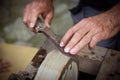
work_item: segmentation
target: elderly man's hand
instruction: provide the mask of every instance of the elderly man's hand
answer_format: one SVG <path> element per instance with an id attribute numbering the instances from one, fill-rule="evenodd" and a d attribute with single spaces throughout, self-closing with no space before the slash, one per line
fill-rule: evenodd
<path id="1" fill-rule="evenodd" d="M 113 36 L 120 31 L 120 27 L 118 27 L 118 22 L 120 26 L 120 22 L 117 21 L 120 21 L 120 18 L 116 18 L 119 17 L 120 17 L 119 15 L 120 11 L 116 11 L 117 13 L 114 14 L 114 11 L 112 14 L 112 11 L 108 11 L 110 12 L 107 12 L 100 14 L 99 15 L 87 18 L 84 19 L 68 30 L 67 32 L 62 39 L 60 43 L 61 48 L 62 47 L 65 47 L 64 50 L 66 53 L 74 54 L 72 55 L 76 54 L 87 45 L 89 45 L 90 48 L 94 48 L 94 47 L 99 41 L 107 39 Z M 116 10 L 116 8 L 114 9 Z"/>
<path id="2" fill-rule="evenodd" d="M 9 70 L 10 65 L 11 66 L 10 62 L 6 61 L 7 60 L 0 59 L 0 73 L 4 72 L 8 72 Z"/>
<path id="3" fill-rule="evenodd" d="M 49 27 L 52 19 L 53 17 L 54 11 L 53 13 L 54 9 L 53 11 L 53 5 L 52 0 L 33 0 L 32 2 L 27 5 L 24 11 L 23 21 L 32 32 L 35 32 L 34 27 L 37 19 L 39 15 L 42 15 L 44 19 L 47 26 Z"/>

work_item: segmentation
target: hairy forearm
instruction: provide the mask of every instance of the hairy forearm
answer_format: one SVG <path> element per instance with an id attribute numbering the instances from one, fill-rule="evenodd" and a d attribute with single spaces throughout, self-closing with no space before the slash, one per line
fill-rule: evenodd
<path id="1" fill-rule="evenodd" d="M 109 18 L 110 16 L 110 21 L 114 27 L 119 27 L 120 27 L 120 3 L 119 3 L 111 9 L 104 13 L 107 15 L 108 15 Z M 120 28 L 119 28 L 119 29 L 120 29 Z"/>

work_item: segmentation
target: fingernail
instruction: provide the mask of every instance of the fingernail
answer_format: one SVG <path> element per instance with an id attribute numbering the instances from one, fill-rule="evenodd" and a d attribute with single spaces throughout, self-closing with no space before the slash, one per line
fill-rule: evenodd
<path id="1" fill-rule="evenodd" d="M 34 26 L 34 24 L 32 23 L 30 23 L 30 28 L 33 28 Z"/>
<path id="2" fill-rule="evenodd" d="M 67 47 L 63 50 L 67 53 L 71 50 L 69 49 L 71 48 Z"/>
<path id="3" fill-rule="evenodd" d="M 60 42 L 60 47 L 64 47 L 64 43 L 62 42 Z"/>
<path id="4" fill-rule="evenodd" d="M 76 54 L 76 52 L 77 50 L 73 48 L 70 52 L 70 54 Z"/>

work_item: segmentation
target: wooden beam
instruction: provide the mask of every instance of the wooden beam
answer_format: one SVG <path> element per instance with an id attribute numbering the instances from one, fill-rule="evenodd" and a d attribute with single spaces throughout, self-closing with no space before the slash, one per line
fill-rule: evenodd
<path id="1" fill-rule="evenodd" d="M 101 67 L 97 77 L 96 80 L 120 80 L 120 52 L 115 51 L 113 50 L 109 50 L 106 55 Z"/>
<path id="2" fill-rule="evenodd" d="M 96 46 L 93 50 L 89 50 L 88 47 L 84 48 L 79 54 L 79 70 L 83 72 L 88 73 L 93 75 L 97 75 L 98 72 L 100 68 L 102 62 L 106 53 L 107 53 L 108 49 L 100 47 L 98 47 Z"/>

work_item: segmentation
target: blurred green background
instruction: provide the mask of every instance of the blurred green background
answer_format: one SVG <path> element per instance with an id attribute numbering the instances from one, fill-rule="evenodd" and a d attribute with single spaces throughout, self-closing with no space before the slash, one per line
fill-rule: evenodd
<path id="1" fill-rule="evenodd" d="M 46 39 L 44 35 L 42 34 L 35 34 L 29 31 L 23 23 L 22 20 L 22 16 L 24 8 L 31 0 L 0 0 L 0 42 L 7 43 L 15 44 L 16 45 L 22 45 L 26 46 L 39 47 L 44 43 Z M 57 36 L 61 36 L 61 38 L 64 34 L 73 24 L 69 10 L 70 9 L 76 6 L 78 2 L 78 0 L 52 0 L 54 1 L 55 15 L 53 21 L 52 20 L 51 31 L 53 31 Z"/>

